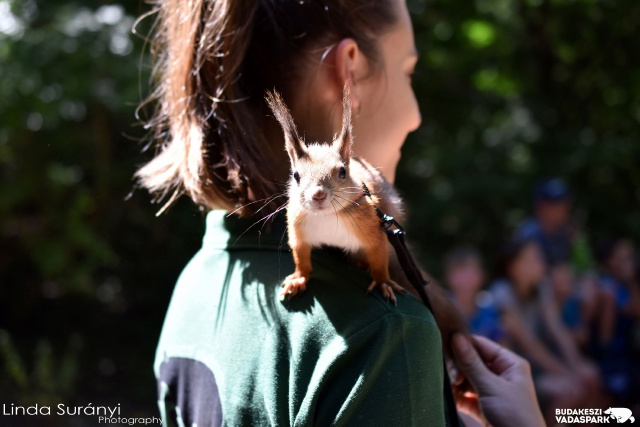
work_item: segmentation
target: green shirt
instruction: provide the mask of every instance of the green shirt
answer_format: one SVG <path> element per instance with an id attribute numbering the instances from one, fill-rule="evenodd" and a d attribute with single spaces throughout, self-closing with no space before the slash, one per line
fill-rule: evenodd
<path id="1" fill-rule="evenodd" d="M 279 216 L 262 229 L 262 222 L 251 227 L 257 219 L 226 218 L 226 211 L 211 211 L 207 217 L 207 228 L 202 247 L 182 272 L 175 289 L 166 317 L 156 355 L 155 372 L 158 380 L 159 406 L 166 424 L 173 425 L 286 426 L 338 425 L 361 426 L 440 426 L 449 424 L 444 399 L 441 336 L 431 312 L 412 294 L 399 295 L 397 307 L 386 302 L 378 290 L 369 295 L 364 294 L 372 279 L 366 271 L 351 265 L 339 249 L 315 249 L 312 256 L 313 270 L 306 292 L 287 301 L 279 301 L 280 283 L 295 269 L 286 242 L 284 215 Z"/>

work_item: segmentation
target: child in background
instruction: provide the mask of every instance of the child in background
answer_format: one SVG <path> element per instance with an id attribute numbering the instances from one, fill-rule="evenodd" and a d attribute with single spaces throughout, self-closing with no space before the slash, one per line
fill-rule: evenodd
<path id="1" fill-rule="evenodd" d="M 559 178 L 541 180 L 534 188 L 533 197 L 535 215 L 527 220 L 518 227 L 514 237 L 519 240 L 532 240 L 538 243 L 547 263 L 571 262 L 578 272 L 588 271 L 594 267 L 591 252 L 585 235 L 581 229 L 578 219 L 573 212 L 573 192 L 566 182 Z"/>
<path id="2" fill-rule="evenodd" d="M 636 318 L 632 333 L 633 335 L 632 352 L 634 360 L 640 360 L 640 318 Z M 636 289 L 640 290 L 640 253 L 636 252 L 636 270 L 634 283 Z"/>
<path id="3" fill-rule="evenodd" d="M 530 362 L 538 396 L 548 423 L 552 424 L 554 409 L 559 408 L 580 408 L 593 407 L 592 397 L 599 395 L 599 376 L 596 369 L 582 356 L 567 330 L 561 322 L 559 310 L 551 295 L 551 287 L 544 283 L 547 265 L 539 244 L 534 240 L 514 240 L 507 243 L 503 249 L 499 279 L 490 286 L 490 290 L 500 311 L 501 323 L 505 330 L 507 340 L 512 347 Z"/>
<path id="4" fill-rule="evenodd" d="M 604 377 L 607 390 L 618 399 L 624 400 L 631 398 L 640 374 L 639 362 L 632 357 L 633 330 L 634 324 L 640 318 L 640 291 L 636 278 L 636 264 L 634 249 L 632 242 L 626 239 L 617 238 L 605 241 L 598 248 L 597 255 L 601 268 L 599 293 L 601 306 L 596 327 L 598 339 L 594 346 L 594 355 L 598 361 Z"/>
<path id="5" fill-rule="evenodd" d="M 504 333 L 500 326 L 500 319 L 498 311 L 489 292 L 481 290 L 485 279 L 485 274 L 482 264 L 482 260 L 478 251 L 471 247 L 460 247 L 450 252 L 445 259 L 445 281 L 449 288 L 454 301 L 462 313 L 466 316 L 471 333 L 484 336 L 498 342 L 503 339 Z"/>
<path id="6" fill-rule="evenodd" d="M 569 262 L 560 262 L 553 265 L 549 268 L 549 279 L 552 290 L 551 295 L 554 300 L 559 312 L 562 321 L 573 338 L 578 347 L 583 348 L 587 346 L 589 338 L 589 333 L 584 314 L 583 307 L 583 300 L 579 291 L 573 268 Z M 584 280 L 579 285 L 589 286 Z"/>

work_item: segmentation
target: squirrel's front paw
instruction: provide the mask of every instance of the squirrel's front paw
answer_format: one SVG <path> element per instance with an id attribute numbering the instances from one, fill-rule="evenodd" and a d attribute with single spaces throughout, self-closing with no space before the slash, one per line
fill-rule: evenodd
<path id="1" fill-rule="evenodd" d="M 303 275 L 299 272 L 295 272 L 288 276 L 281 285 L 284 289 L 280 294 L 281 299 L 285 297 L 289 297 L 290 298 L 306 290 L 306 284 L 308 280 L 308 276 Z"/>
<path id="2" fill-rule="evenodd" d="M 385 298 L 388 302 L 391 302 L 395 305 L 397 305 L 397 300 L 395 295 L 394 290 L 400 294 L 405 294 L 405 289 L 390 279 L 386 278 L 381 280 L 374 280 L 366 291 L 369 293 L 376 287 L 380 287 L 382 293 Z"/>

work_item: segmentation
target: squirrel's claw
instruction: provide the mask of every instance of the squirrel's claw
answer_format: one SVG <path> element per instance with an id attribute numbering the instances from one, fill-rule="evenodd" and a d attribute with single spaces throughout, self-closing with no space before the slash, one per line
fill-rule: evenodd
<path id="1" fill-rule="evenodd" d="M 390 279 L 378 281 L 374 280 L 368 288 L 367 290 L 367 294 L 371 293 L 375 287 L 380 287 L 382 293 L 384 298 L 390 303 L 397 305 L 397 300 L 395 295 L 394 290 L 400 294 L 404 294 L 406 290 Z"/>
<path id="2" fill-rule="evenodd" d="M 287 277 L 284 281 L 281 286 L 284 288 L 280 294 L 280 298 L 283 299 L 286 297 L 290 298 L 306 290 L 306 285 L 308 278 L 297 273 L 293 273 Z"/>

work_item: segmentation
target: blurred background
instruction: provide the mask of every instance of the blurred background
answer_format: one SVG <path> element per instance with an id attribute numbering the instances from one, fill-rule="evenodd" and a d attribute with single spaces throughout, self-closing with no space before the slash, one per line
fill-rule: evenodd
<path id="1" fill-rule="evenodd" d="M 396 183 L 410 206 L 409 233 L 426 269 L 450 289 L 478 332 L 488 334 L 526 355 L 533 343 L 552 355 L 541 359 L 537 384 L 542 405 L 591 406 L 638 402 L 639 299 L 637 246 L 640 241 L 640 30 L 640 3 L 635 0 L 409 0 L 420 59 L 414 82 L 424 121 L 406 144 Z M 202 213 L 184 198 L 159 218 L 148 194 L 133 188 L 132 173 L 151 156 L 143 151 L 145 131 L 136 119 L 136 108 L 149 91 L 150 55 L 143 36 L 149 33 L 154 18 L 143 19 L 133 34 L 134 21 L 151 7 L 139 1 L 0 0 L 0 401 L 22 404 L 114 405 L 120 403 L 126 416 L 157 416 L 152 361 L 165 310 L 179 272 L 199 247 L 204 227 Z M 561 401 L 568 384 L 580 384 L 603 398 L 594 403 Z M 510 319 L 521 307 L 534 307 L 519 333 Z M 524 258 L 528 266 L 540 264 L 541 274 L 525 274 L 516 266 Z M 567 380 L 549 384 L 547 373 Z M 585 368 L 567 369 L 578 357 Z M 44 425 L 61 421 L 53 417 L 37 421 Z M 518 289 L 526 276 L 533 285 Z M 556 313 L 541 310 L 541 306 L 557 307 Z M 610 366 L 624 366 L 626 374 Z"/>

